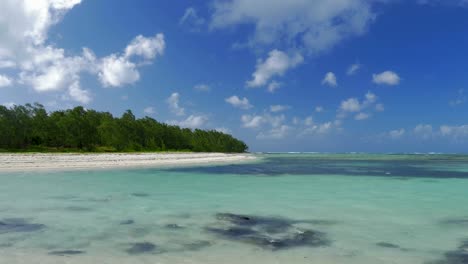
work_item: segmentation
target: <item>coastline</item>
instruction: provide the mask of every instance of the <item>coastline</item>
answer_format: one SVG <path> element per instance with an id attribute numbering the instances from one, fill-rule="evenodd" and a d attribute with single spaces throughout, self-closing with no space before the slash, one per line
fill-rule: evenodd
<path id="1" fill-rule="evenodd" d="M 69 170 L 94 169 L 142 168 L 161 167 L 167 166 L 225 164 L 253 161 L 257 158 L 254 155 L 246 153 L 233 154 L 219 153 L 101 153 L 97 154 L 91 153 L 88 154 L 78 153 L 0 153 L 0 172 L 22 172 L 38 170 Z"/>

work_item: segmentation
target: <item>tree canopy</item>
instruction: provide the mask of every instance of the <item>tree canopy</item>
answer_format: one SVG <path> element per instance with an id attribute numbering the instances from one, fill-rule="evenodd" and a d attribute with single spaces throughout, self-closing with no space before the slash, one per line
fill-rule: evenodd
<path id="1" fill-rule="evenodd" d="M 41 104 L 33 104 L 19 105 L 8 108 L 0 105 L 0 149 L 8 151 L 90 151 L 107 152 L 119 151 L 123 152 L 142 151 L 183 151 L 206 152 L 223 152 L 230 153 L 247 151 L 248 147 L 245 143 L 227 134 L 213 130 L 190 129 L 158 122 L 154 119 L 149 117 L 137 119 L 129 109 L 120 117 L 114 117 L 110 112 L 100 112 L 84 108 L 80 106 L 67 110 L 47 112 Z"/>

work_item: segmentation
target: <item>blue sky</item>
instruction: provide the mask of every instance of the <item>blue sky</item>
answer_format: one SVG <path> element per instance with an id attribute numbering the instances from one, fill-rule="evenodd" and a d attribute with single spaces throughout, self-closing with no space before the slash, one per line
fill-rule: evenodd
<path id="1" fill-rule="evenodd" d="M 287 1 L 273 0 L 141 1 L 79 0 L 0 0 L 0 57 L 0 103 L 8 106 L 30 102 L 40 102 L 50 110 L 62 109 L 80 105 L 118 115 L 130 108 L 139 118 L 147 115 L 161 121 L 192 128 L 215 129 L 225 131 L 246 141 L 252 151 L 407 152 L 468 152 L 468 113 L 467 109 L 468 77 L 468 0 L 443 1 L 433 0 L 295 0 Z"/>

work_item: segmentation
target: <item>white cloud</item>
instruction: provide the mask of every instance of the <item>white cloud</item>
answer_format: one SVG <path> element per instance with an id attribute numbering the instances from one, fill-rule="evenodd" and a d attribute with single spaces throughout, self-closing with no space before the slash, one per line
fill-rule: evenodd
<path id="1" fill-rule="evenodd" d="M 392 71 L 385 71 L 379 74 L 373 74 L 373 82 L 380 85 L 388 85 L 392 86 L 397 85 L 399 84 L 401 79 L 400 78 L 398 74 Z"/>
<path id="2" fill-rule="evenodd" d="M 148 60 L 154 59 L 157 55 L 163 55 L 166 46 L 164 36 L 164 35 L 160 33 L 155 36 L 147 38 L 141 35 L 139 35 L 126 47 L 125 52 L 125 58 L 129 58 L 133 56 L 140 56 L 145 59 Z"/>
<path id="3" fill-rule="evenodd" d="M 53 25 L 59 22 L 65 13 L 81 2 L 81 0 L 2 0 L 0 4 L 2 7 L 2 11 L 0 15 L 0 28 L 2 28 L 0 36 L 0 62 L 6 59 L 17 60 L 26 55 L 28 48 L 41 45 L 46 41 L 49 28 Z"/>
<path id="4" fill-rule="evenodd" d="M 17 104 L 13 102 L 4 102 L 6 103 L 2 103 L 2 105 L 8 108 L 12 108 Z"/>
<path id="5" fill-rule="evenodd" d="M 340 109 L 345 112 L 359 112 L 361 109 L 361 105 L 358 99 L 354 98 L 350 98 L 346 100 L 341 102 Z"/>
<path id="6" fill-rule="evenodd" d="M 369 91 L 369 92 L 366 93 L 365 98 L 364 104 L 370 104 L 374 103 L 378 99 L 376 95 Z"/>
<path id="7" fill-rule="evenodd" d="M 361 112 L 362 113 L 360 113 L 355 116 L 355 120 L 361 121 L 364 120 L 368 119 L 370 116 L 370 114 Z"/>
<path id="8" fill-rule="evenodd" d="M 324 112 L 324 108 L 321 106 L 316 106 L 315 108 L 315 112 L 320 113 L 320 112 Z"/>
<path id="9" fill-rule="evenodd" d="M 209 119 L 206 116 L 202 115 L 189 115 L 185 120 L 179 121 L 170 121 L 167 123 L 171 124 L 180 126 L 180 127 L 193 129 L 197 128 L 201 128 L 207 123 Z"/>
<path id="10" fill-rule="evenodd" d="M 219 128 L 215 128 L 214 130 L 225 134 L 231 134 L 232 132 L 229 128 L 223 127 L 217 127 Z"/>
<path id="11" fill-rule="evenodd" d="M 194 86 L 193 89 L 197 91 L 203 92 L 207 92 L 211 90 L 211 87 L 209 85 L 205 84 L 198 84 Z"/>
<path id="12" fill-rule="evenodd" d="M 180 26 L 181 25 L 186 25 L 190 26 L 192 31 L 198 31 L 205 23 L 205 19 L 199 16 L 197 11 L 194 7 L 190 7 L 185 10 L 184 14 L 179 21 Z"/>
<path id="13" fill-rule="evenodd" d="M 329 122 L 324 122 L 326 123 L 317 124 L 313 124 L 303 129 L 299 136 L 314 135 L 324 135 L 328 134 L 332 131 L 334 127 L 333 123 Z"/>
<path id="14" fill-rule="evenodd" d="M 441 136 L 446 137 L 448 137 L 453 140 L 457 142 L 461 141 L 465 141 L 468 140 L 468 125 L 452 126 L 446 125 L 442 125 L 440 128 L 440 132 Z"/>
<path id="15" fill-rule="evenodd" d="M 465 94 L 464 89 L 460 89 L 459 88 L 457 97 L 456 99 L 449 102 L 450 105 L 454 107 L 466 103 L 467 99 L 466 95 Z"/>
<path id="16" fill-rule="evenodd" d="M 87 104 L 91 102 L 92 100 L 92 98 L 90 92 L 87 90 L 81 89 L 79 82 L 74 82 L 69 88 L 69 96 L 74 100 L 83 104 Z"/>
<path id="17" fill-rule="evenodd" d="M 361 64 L 357 63 L 350 65 L 349 68 L 348 68 L 346 73 L 350 76 L 356 74 L 361 68 Z"/>
<path id="18" fill-rule="evenodd" d="M 179 105 L 180 95 L 179 93 L 172 93 L 170 97 L 166 100 L 168 104 L 170 109 L 174 114 L 178 116 L 182 116 L 185 115 L 185 109 Z"/>
<path id="19" fill-rule="evenodd" d="M 313 119 L 314 118 L 310 116 L 308 117 L 304 120 L 304 124 L 307 126 L 310 126 L 314 124 Z"/>
<path id="20" fill-rule="evenodd" d="M 252 75 L 253 79 L 247 82 L 247 87 L 251 88 L 265 86 L 270 80 L 272 78 L 276 76 L 282 76 L 287 70 L 295 67 L 303 62 L 303 57 L 298 53 L 291 55 L 289 55 L 281 51 L 275 49 L 270 52 L 267 59 L 263 61 L 259 60 L 256 67 L 256 71 Z"/>
<path id="21" fill-rule="evenodd" d="M 384 111 L 384 107 L 382 103 L 377 103 L 379 98 L 373 93 L 369 91 L 365 95 L 363 100 L 361 101 L 358 99 L 353 97 L 342 101 L 339 107 L 337 117 L 340 121 L 346 117 L 351 113 L 357 113 L 354 115 L 354 119 L 359 121 L 368 119 L 372 116 L 372 112 L 380 112 Z"/>
<path id="22" fill-rule="evenodd" d="M 434 134 L 432 125 L 423 124 L 419 124 L 413 129 L 413 133 L 419 138 L 425 139 L 426 140 L 432 138 Z"/>
<path id="23" fill-rule="evenodd" d="M 99 79 L 104 87 L 118 87 L 129 84 L 132 84 L 136 82 L 141 78 L 137 68 L 148 63 L 158 55 L 163 55 L 166 46 L 164 36 L 164 35 L 160 33 L 153 37 L 146 37 L 139 35 L 133 39 L 131 43 L 126 47 L 123 55 L 113 54 L 102 59 L 102 61 L 99 66 Z M 130 60 L 136 57 L 141 57 L 145 61 L 141 64 L 136 64 Z"/>
<path id="24" fill-rule="evenodd" d="M 241 117 L 242 125 L 243 127 L 248 128 L 257 128 L 261 126 L 265 121 L 263 117 L 264 116 L 252 115 L 242 115 Z"/>
<path id="25" fill-rule="evenodd" d="M 402 128 L 397 130 L 393 130 L 389 132 L 388 131 L 388 136 L 393 139 L 398 139 L 405 135 L 406 131 L 406 130 Z"/>
<path id="26" fill-rule="evenodd" d="M 148 106 L 150 107 L 146 107 L 143 111 L 144 113 L 148 115 L 152 115 L 156 113 L 156 111 L 154 107 Z"/>
<path id="27" fill-rule="evenodd" d="M 278 82 L 274 81 L 273 81 L 269 83 L 267 88 L 268 92 L 273 93 L 280 88 L 281 88 L 282 84 Z"/>
<path id="28" fill-rule="evenodd" d="M 123 57 L 118 57 L 114 54 L 103 59 L 99 76 L 101 82 L 104 87 L 118 87 L 127 84 L 132 84 L 140 79 L 140 75 L 136 68 L 136 64 L 133 63 Z"/>
<path id="29" fill-rule="evenodd" d="M 299 0 L 290 1 L 278 0 L 233 0 L 229 1 L 214 1 L 214 12 L 211 18 L 211 28 L 217 29 L 252 23 L 254 27 L 254 33 L 247 42 L 249 46 L 260 46 L 284 44 L 304 50 L 311 54 L 316 54 L 328 50 L 347 37 L 364 34 L 369 24 L 375 17 L 371 9 L 370 1 L 364 0 L 333 0 L 321 1 Z"/>
<path id="30" fill-rule="evenodd" d="M 269 130 L 265 132 L 261 132 L 257 135 L 257 139 L 280 139 L 284 138 L 288 134 L 291 129 L 291 127 L 286 125 L 282 125 L 278 127 L 274 127 Z"/>
<path id="31" fill-rule="evenodd" d="M 377 110 L 375 111 L 382 112 L 385 110 L 385 109 L 384 105 L 382 103 L 376 104 L 375 108 Z"/>
<path id="32" fill-rule="evenodd" d="M 16 67 L 16 63 L 14 61 L 8 60 L 0 60 L 0 69 L 5 68 L 12 68 Z"/>
<path id="33" fill-rule="evenodd" d="M 336 75 L 332 72 L 327 72 L 322 82 L 323 85 L 327 85 L 331 87 L 337 87 L 338 85 Z"/>
<path id="34" fill-rule="evenodd" d="M 0 73 L 0 88 L 5 87 L 11 86 L 13 82 L 13 80 L 7 76 L 5 75 L 1 75 Z"/>
<path id="35" fill-rule="evenodd" d="M 225 99 L 225 101 L 235 107 L 246 110 L 252 108 L 252 105 L 250 104 L 248 99 L 244 97 L 242 99 L 235 95 Z"/>
<path id="36" fill-rule="evenodd" d="M 468 0 L 417 0 L 418 4 L 425 5 L 435 6 L 440 5 L 454 6 L 463 7 L 468 7 Z"/>
<path id="37" fill-rule="evenodd" d="M 0 0 L 1 11 L 0 16 L 0 28 L 2 28 L 0 35 L 0 68 L 7 68 L 18 75 L 18 84 L 31 86 L 37 92 L 62 92 L 61 97 L 70 99 L 83 103 L 91 101 L 91 92 L 80 88 L 81 73 L 85 72 L 98 77 L 104 86 L 119 86 L 135 82 L 140 78 L 136 68 L 148 63 L 157 55 L 163 53 L 165 47 L 164 36 L 160 34 L 149 38 L 138 36 L 129 44 L 122 55 L 114 54 L 98 60 L 91 50 L 84 48 L 82 54 L 70 56 L 68 52 L 48 42 L 48 33 L 51 27 L 60 22 L 66 13 L 81 2 L 81 0 Z M 143 58 L 145 63 L 136 64 L 130 59 Z"/>
<path id="38" fill-rule="evenodd" d="M 279 112 L 287 110 L 291 108 L 290 106 L 284 105 L 271 105 L 270 107 L 270 111 L 273 112 Z"/>

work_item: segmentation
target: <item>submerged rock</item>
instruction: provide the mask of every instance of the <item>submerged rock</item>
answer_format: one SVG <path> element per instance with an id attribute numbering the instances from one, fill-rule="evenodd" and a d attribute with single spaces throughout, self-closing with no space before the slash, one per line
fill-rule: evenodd
<path id="1" fill-rule="evenodd" d="M 137 197 L 146 197 L 151 196 L 149 194 L 145 193 L 133 193 L 130 195 Z"/>
<path id="2" fill-rule="evenodd" d="M 264 217 L 258 216 L 240 215 L 229 213 L 219 213 L 215 216 L 218 220 L 225 221 L 238 226 L 254 227 L 262 230 L 269 233 L 279 233 L 283 232 L 292 226 L 292 224 L 295 222 L 290 220 L 276 217 Z"/>
<path id="3" fill-rule="evenodd" d="M 398 249 L 401 247 L 399 246 L 398 245 L 386 242 L 380 242 L 375 244 L 378 245 L 376 246 L 387 248 L 391 248 Z"/>
<path id="4" fill-rule="evenodd" d="M 197 251 L 210 246 L 212 245 L 212 243 L 208 241 L 197 241 L 195 242 L 183 245 L 184 249 L 184 250 L 189 251 Z"/>
<path id="5" fill-rule="evenodd" d="M 168 229 L 184 229 L 184 227 L 177 224 L 167 224 L 165 227 Z"/>
<path id="6" fill-rule="evenodd" d="M 41 230 L 45 228 L 45 225 L 41 224 L 28 223 L 25 219 L 17 218 L 11 218 L 9 219 L 4 219 L 0 221 L 0 234 L 14 232 L 32 232 Z"/>
<path id="7" fill-rule="evenodd" d="M 130 225 L 135 223 L 135 221 L 131 219 L 127 220 L 125 220 L 121 222 L 120 221 L 120 225 Z"/>
<path id="8" fill-rule="evenodd" d="M 296 221 L 275 217 L 267 217 L 244 215 L 240 215 L 228 213 L 216 214 L 216 218 L 225 224 L 227 223 L 231 226 L 225 227 L 206 227 L 207 231 L 216 235 L 221 238 L 245 243 L 274 250 L 279 250 L 306 246 L 313 247 L 328 246 L 330 242 L 325 233 L 313 230 L 305 230 L 299 231 L 293 227 L 293 223 L 304 222 L 308 221 Z"/>
<path id="9" fill-rule="evenodd" d="M 440 260 L 428 262 L 425 263 L 428 264 L 468 264 L 468 240 L 466 240 L 455 250 L 447 252 L 444 254 L 444 258 Z"/>
<path id="10" fill-rule="evenodd" d="M 453 225 L 468 226 L 468 219 L 464 218 L 462 219 L 448 219 L 440 221 L 440 224 L 445 225 Z"/>
<path id="11" fill-rule="evenodd" d="M 75 255 L 84 254 L 85 252 L 86 251 L 76 250 L 65 250 L 61 251 L 53 251 L 49 252 L 49 255 L 64 256 Z"/>
<path id="12" fill-rule="evenodd" d="M 128 249 L 125 251 L 129 254 L 139 254 L 150 253 L 155 252 L 156 248 L 156 245 L 152 243 L 148 242 L 142 242 L 138 243 L 135 243 Z"/>

